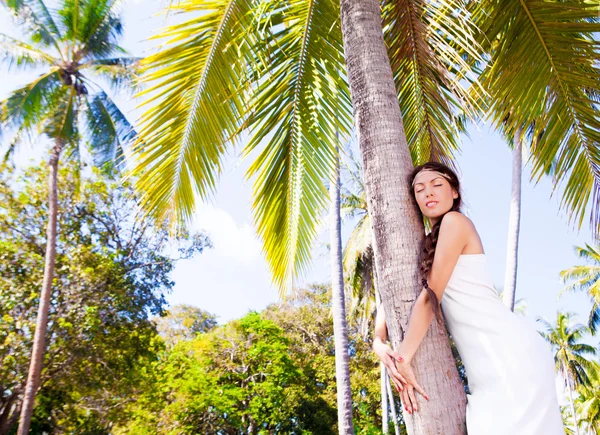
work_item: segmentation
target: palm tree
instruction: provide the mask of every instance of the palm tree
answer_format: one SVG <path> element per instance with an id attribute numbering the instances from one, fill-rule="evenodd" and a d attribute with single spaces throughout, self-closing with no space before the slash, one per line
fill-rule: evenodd
<path id="1" fill-rule="evenodd" d="M 590 384 L 586 386 L 581 386 L 578 391 L 579 395 L 575 402 L 575 410 L 579 418 L 580 423 L 585 424 L 589 433 L 595 435 L 600 434 L 600 363 L 593 361 L 591 367 L 587 373 L 590 380 Z"/>
<path id="2" fill-rule="evenodd" d="M 352 421 L 352 395 L 350 381 L 348 345 L 348 336 L 347 332 L 342 254 L 341 224 L 340 209 L 340 185 L 339 162 L 335 167 L 335 182 L 331 184 L 330 190 L 331 194 L 331 208 L 330 215 L 331 229 L 330 233 L 331 253 L 332 303 L 335 344 L 336 377 L 338 412 L 338 428 L 340 435 L 348 434 L 353 435 L 354 431 Z"/>
<path id="3" fill-rule="evenodd" d="M 364 339 L 368 337 L 375 315 L 376 310 L 380 305 L 379 296 L 375 290 L 373 250 L 371 225 L 367 209 L 363 183 L 360 177 L 361 168 L 359 162 L 355 161 L 350 150 L 347 151 L 354 168 L 347 168 L 350 178 L 354 182 L 353 191 L 347 189 L 342 196 L 341 206 L 346 218 L 353 218 L 358 216 L 359 220 L 356 224 L 349 237 L 343 251 L 343 267 L 346 280 L 346 290 L 350 295 L 351 304 L 348 317 L 355 319 L 359 324 L 359 329 Z M 385 365 L 380 362 L 380 381 L 382 420 L 382 431 L 385 435 L 389 432 L 388 413 L 391 412 L 396 435 L 400 434 L 400 429 L 396 413 L 395 401 Z"/>
<path id="4" fill-rule="evenodd" d="M 307 269 L 321 214 L 328 198 L 325 182 L 331 179 L 336 156 L 336 132 L 345 141 L 352 127 L 351 105 L 345 71 L 338 1 L 329 0 L 307 1 L 214 0 L 205 2 L 179 2 L 170 6 L 175 13 L 189 13 L 192 18 L 164 30 L 158 37 L 165 39 L 160 50 L 143 62 L 148 89 L 140 95 L 149 99 L 141 104 L 148 107 L 140 119 L 140 133 L 134 172 L 144 208 L 161 219 L 168 219 L 174 227 L 189 221 L 197 198 L 205 198 L 213 190 L 220 171 L 222 158 L 242 131 L 250 131 L 251 138 L 242 151 L 242 158 L 257 153 L 247 173 L 248 178 L 255 177 L 253 196 L 254 219 L 273 278 L 283 296 L 293 289 L 293 279 Z M 456 45 L 472 48 L 472 41 L 465 37 L 462 24 L 447 40 L 440 34 L 457 21 L 454 12 L 438 5 L 421 15 L 429 6 L 420 3 L 411 9 L 411 16 L 405 15 L 405 10 L 390 2 L 385 9 L 389 28 L 390 50 L 396 53 L 398 88 L 402 108 L 411 127 L 409 141 L 415 161 L 419 162 L 449 154 L 457 147 L 457 133 L 463 127 L 462 118 L 454 116 L 458 107 L 472 98 L 461 86 L 461 76 L 447 72 L 465 63 Z M 449 349 L 449 367 L 455 367 Z M 410 55 L 410 62 L 400 57 Z"/>
<path id="5" fill-rule="evenodd" d="M 577 246 L 575 248 L 575 253 L 582 259 L 593 263 L 589 265 L 579 265 L 564 270 L 560 272 L 560 276 L 564 284 L 570 280 L 574 281 L 561 290 L 559 297 L 566 292 L 577 291 L 586 291 L 591 301 L 591 307 L 588 319 L 588 326 L 594 335 L 600 325 L 600 252 L 586 243 L 585 248 Z"/>
<path id="6" fill-rule="evenodd" d="M 348 45 L 349 40 L 364 24 L 339 27 L 339 3 L 329 0 L 298 0 L 287 2 L 276 0 L 214 0 L 199 3 L 183 2 L 170 6 L 175 13 L 190 13 L 194 18 L 162 31 L 163 49 L 146 60 L 146 80 L 153 83 L 145 95 L 155 97 L 142 117 L 137 166 L 134 171 L 146 211 L 171 220 L 173 227 L 189 221 L 197 198 L 206 198 L 214 188 L 223 156 L 243 131 L 250 131 L 253 136 L 242 152 L 243 158 L 257 150 L 257 154 L 246 175 L 254 178 L 254 219 L 272 275 L 282 293 L 290 292 L 295 277 L 306 270 L 320 215 L 326 204 L 325 179 L 330 178 L 335 159 L 336 130 L 345 138 L 351 129 L 351 105 L 345 73 L 343 51 L 359 61 L 356 53 L 370 53 L 364 46 Z M 352 100 L 362 142 L 383 139 L 382 146 L 369 155 L 395 167 L 364 165 L 368 174 L 367 203 L 374 195 L 381 205 L 393 204 L 389 221 L 374 220 L 375 240 L 384 245 L 388 237 L 395 252 L 389 259 L 384 247 L 385 283 L 389 276 L 396 280 L 382 288 L 383 298 L 406 324 L 412 292 L 419 285 L 409 268 L 416 266 L 417 248 L 423 228 L 405 193 L 393 195 L 412 166 L 434 158 L 452 164 L 452 156 L 457 147 L 457 135 L 474 106 L 473 98 L 461 86 L 470 71 L 466 58 L 481 59 L 464 2 L 384 1 L 382 6 L 373 0 L 365 5 L 373 15 L 368 50 L 380 43 L 380 69 L 372 69 L 354 85 L 369 86 L 371 100 L 360 100 L 353 91 Z M 430 367 L 433 361 L 442 369 L 427 378 L 444 383 L 440 374 L 453 366 L 452 355 L 443 338 L 426 346 L 440 356 L 422 355 Z M 452 401 L 436 400 L 457 411 L 440 424 L 443 429 L 459 427 L 465 422 L 460 403 L 465 397 L 458 392 Z M 442 412 L 430 404 L 413 420 L 417 425 L 438 420 Z M 442 387 L 439 398 L 451 399 L 454 393 L 462 390 L 457 376 L 453 376 L 451 388 Z M 517 90 L 529 89 L 532 76 L 526 68 L 520 69 L 524 84 Z M 380 196 L 376 186 L 381 180 L 377 174 L 384 175 L 389 185 Z M 392 337 L 399 338 L 400 318 L 392 318 Z M 584 21 L 576 16 L 557 13 L 568 24 Z M 404 154 L 389 154 L 384 146 L 406 149 Z M 400 295 L 392 287 L 409 293 L 401 295 L 404 302 L 392 301 Z M 504 31 L 501 41 L 511 41 L 514 35 Z M 568 11 L 568 5 L 559 2 L 550 6 Z M 511 66 L 500 59 L 493 64 L 501 68 Z M 426 340 L 443 335 L 434 329 Z M 375 87 L 384 80 L 391 81 L 384 87 Z M 400 270 L 401 258 L 410 260 Z M 427 418 L 430 408 L 437 418 Z M 577 152 L 579 143 L 568 143 Z M 572 169 L 573 165 L 564 164 L 562 170 Z M 537 11 L 545 11 L 540 0 Z M 380 129 L 379 137 L 370 133 Z"/>
<path id="7" fill-rule="evenodd" d="M 537 319 L 545 327 L 545 331 L 540 333 L 552 346 L 555 352 L 554 358 L 556 366 L 556 370 L 561 374 L 565 382 L 565 386 L 568 390 L 570 406 L 574 421 L 575 434 L 579 434 L 579 424 L 574 406 L 573 391 L 578 387 L 585 387 L 590 385 L 590 379 L 588 374 L 593 369 L 593 365 L 586 357 L 586 355 L 596 355 L 596 349 L 592 346 L 579 342 L 589 330 L 585 326 L 573 323 L 574 314 L 559 312 L 555 323 L 551 324 L 547 321 L 541 318 Z"/>
<path id="8" fill-rule="evenodd" d="M 42 367 L 56 251 L 57 217 L 57 175 L 60 158 L 66 150 L 72 156 L 78 156 L 82 130 L 86 133 L 97 164 L 102 164 L 119 159 L 123 154 L 123 146 L 135 136 L 132 126 L 99 84 L 93 80 L 94 76 L 107 80 L 116 88 L 126 88 L 134 76 L 136 59 L 126 57 L 125 50 L 116 44 L 123 28 L 117 14 L 117 2 L 107 0 L 81 3 L 65 0 L 55 13 L 41 1 L 2 0 L 2 6 L 13 15 L 27 39 L 21 40 L 0 33 L 0 45 L 4 60 L 9 66 L 44 70 L 34 81 L 15 91 L 5 100 L 0 102 L 0 117 L 3 133 L 14 132 L 14 138 L 9 145 L 8 156 L 27 134 L 41 132 L 53 142 L 48 162 L 49 167 L 47 240 L 44 275 L 33 343 L 32 357 L 22 402 L 18 434 L 23 435 L 28 433 Z"/>
<path id="9" fill-rule="evenodd" d="M 508 237 L 506 260 L 506 265 L 503 298 L 504 302 L 513 312 L 515 308 L 516 286 L 518 259 L 518 244 L 520 228 L 521 208 L 521 189 L 522 185 L 521 181 L 522 169 L 522 133 L 523 129 L 520 125 L 515 132 L 513 144 L 513 152 L 511 198 L 509 214 Z"/>

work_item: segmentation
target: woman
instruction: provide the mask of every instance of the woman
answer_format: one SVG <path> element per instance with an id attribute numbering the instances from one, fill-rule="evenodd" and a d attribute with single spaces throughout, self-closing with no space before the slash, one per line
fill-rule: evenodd
<path id="1" fill-rule="evenodd" d="M 480 238 L 471 220 L 460 212 L 461 198 L 458 177 L 449 167 L 436 162 L 429 162 L 414 169 L 410 179 L 413 196 L 423 215 L 431 221 L 432 229 L 425 239 L 423 248 L 421 270 L 423 288 L 412 309 L 407 330 L 399 349 L 393 351 L 387 344 L 387 331 L 383 308 L 377 311 L 373 349 L 381 361 L 386 365 L 408 413 L 418 412 L 418 406 L 414 390 L 430 400 L 416 380 L 410 362 L 435 316 L 439 322 L 444 319 L 463 362 L 468 380 L 469 393 L 467 397 L 466 421 L 468 435 L 556 435 L 565 433 L 556 394 L 554 364 L 551 349 L 538 332 L 504 305 L 494 289 Z"/>

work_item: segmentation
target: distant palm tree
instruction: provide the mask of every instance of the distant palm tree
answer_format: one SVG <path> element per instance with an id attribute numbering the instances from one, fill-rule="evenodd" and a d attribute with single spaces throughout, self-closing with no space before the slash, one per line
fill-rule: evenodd
<path id="1" fill-rule="evenodd" d="M 135 76 L 136 59 L 127 57 L 125 50 L 116 44 L 123 29 L 117 11 L 119 3 L 115 1 L 101 0 L 90 2 L 76 2 L 65 0 L 54 10 L 47 7 L 43 0 L 0 0 L 0 4 L 13 16 L 25 38 L 21 40 L 0 33 L 0 54 L 8 66 L 43 71 L 34 81 L 12 92 L 6 100 L 0 102 L 0 120 L 3 133 L 13 133 L 13 138 L 9 144 L 7 158 L 27 135 L 41 133 L 53 142 L 49 158 L 49 186 L 48 199 L 49 215 L 44 276 L 34 337 L 31 363 L 22 402 L 18 435 L 28 434 L 42 366 L 56 252 L 57 216 L 57 177 L 60 157 L 66 150 L 71 157 L 79 157 L 81 139 L 87 138 L 97 164 L 102 165 L 112 161 L 120 162 L 123 155 L 123 146 L 134 137 L 135 132 L 125 117 L 94 77 L 106 80 L 117 89 L 127 88 Z M 78 158 L 73 163 L 80 165 Z"/>
<path id="2" fill-rule="evenodd" d="M 565 284 L 568 280 L 575 280 L 571 284 L 567 286 L 559 293 L 559 298 L 564 292 L 577 291 L 586 291 L 591 301 L 591 307 L 588 319 L 588 326 L 594 335 L 600 325 L 600 251 L 586 244 L 586 248 L 575 246 L 575 252 L 580 258 L 592 262 L 592 264 L 575 266 L 560 272 L 560 276 Z"/>
<path id="3" fill-rule="evenodd" d="M 600 435 L 600 363 L 593 361 L 592 366 L 588 371 L 588 376 L 590 380 L 589 385 L 578 388 L 579 396 L 575 401 L 575 409 L 582 423 L 586 426 L 588 433 L 595 435 Z"/>
<path id="4" fill-rule="evenodd" d="M 540 318 L 537 320 L 544 326 L 545 331 L 540 333 L 552 346 L 555 352 L 554 358 L 556 366 L 556 370 L 561 373 L 568 391 L 571 410 L 574 420 L 575 433 L 579 435 L 577 415 L 575 412 L 573 393 L 577 387 L 585 387 L 590 385 L 590 378 L 589 373 L 593 368 L 593 364 L 586 357 L 586 355 L 596 355 L 596 350 L 593 346 L 579 342 L 589 330 L 589 329 L 583 325 L 573 323 L 574 314 L 559 312 L 554 326 L 544 319 Z"/>
<path id="5" fill-rule="evenodd" d="M 330 241 L 331 245 L 330 256 L 333 322 L 334 330 L 337 396 L 338 412 L 338 427 L 340 435 L 354 435 L 352 419 L 352 394 L 350 380 L 347 325 L 346 318 L 343 266 L 342 259 L 342 249 L 340 203 L 340 190 L 341 186 L 339 160 L 335 164 L 334 173 L 334 181 L 330 187 Z"/>

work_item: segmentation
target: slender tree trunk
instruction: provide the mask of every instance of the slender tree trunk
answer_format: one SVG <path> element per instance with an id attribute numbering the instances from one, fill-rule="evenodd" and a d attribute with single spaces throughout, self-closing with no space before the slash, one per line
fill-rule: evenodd
<path id="1" fill-rule="evenodd" d="M 579 435 L 579 430 L 577 418 L 575 411 L 574 404 L 574 400 L 572 394 L 573 386 L 572 388 L 571 382 L 568 377 L 566 377 L 567 381 L 567 389 L 568 387 L 570 405 L 573 418 L 574 426 L 576 435 Z"/>
<path id="2" fill-rule="evenodd" d="M 381 400 L 382 422 L 382 433 L 387 435 L 389 432 L 389 410 L 388 403 L 389 405 L 388 396 L 388 392 L 386 386 L 389 382 L 387 372 L 384 364 L 380 361 L 380 382 Z"/>
<path id="3" fill-rule="evenodd" d="M 390 382 L 387 382 L 386 386 L 389 399 L 389 404 L 391 411 L 394 426 L 395 434 L 396 435 L 400 435 L 400 429 L 397 416 L 395 402 L 395 398 L 392 391 L 391 387 Z"/>
<path id="4" fill-rule="evenodd" d="M 336 162 L 334 178 L 336 182 L 331 184 L 330 192 L 331 200 L 331 210 L 330 217 L 331 229 L 330 233 L 331 253 L 332 297 L 333 319 L 335 347 L 336 377 L 338 413 L 338 426 L 340 435 L 354 435 L 352 419 L 352 396 L 350 382 L 348 346 L 348 339 L 346 321 L 345 300 L 343 274 L 341 229 L 340 206 L 340 167 L 338 158 Z"/>
<path id="5" fill-rule="evenodd" d="M 384 364 L 380 361 L 380 389 L 381 401 L 382 423 L 382 430 L 383 434 L 389 434 L 389 425 L 388 418 L 389 414 L 388 409 L 388 394 L 386 384 L 388 382 L 386 369 Z M 375 288 L 376 309 L 378 310 L 380 306 L 380 301 L 379 292 Z M 372 272 L 375 274 L 375 271 Z"/>
<path id="6" fill-rule="evenodd" d="M 17 435 L 27 435 L 29 431 L 35 400 L 39 384 L 45 348 L 45 337 L 47 329 L 48 317 L 54 272 L 56 252 L 57 220 L 58 194 L 57 190 L 58 178 L 58 165 L 63 146 L 62 140 L 57 139 L 51 153 L 49 163 L 48 196 L 49 205 L 44 275 L 38 311 L 31 359 L 28 376 L 24 392 Z"/>
<path id="7" fill-rule="evenodd" d="M 341 0 L 341 19 L 347 68 L 363 167 L 368 208 L 372 221 L 377 287 L 381 293 L 389 334 L 393 347 L 397 348 L 407 327 L 410 311 L 421 289 L 418 264 L 424 233 L 422 218 L 411 197 L 408 178 L 413 166 L 407 145 L 390 64 L 382 32 L 380 4 L 378 0 Z M 466 397 L 452 354 L 445 328 L 433 322 L 414 358 L 413 363 L 417 378 L 430 397 L 430 402 L 418 395 L 419 412 L 404 416 L 409 434 L 439 434 L 452 435 L 465 433 Z"/>
<path id="8" fill-rule="evenodd" d="M 523 129 L 520 125 L 516 130 L 514 138 L 513 160 L 512 173 L 512 184 L 509 220 L 506 265 L 503 299 L 504 302 L 513 312 L 516 298 L 516 287 L 518 256 L 518 244 L 520 228 L 521 207 L 522 149 L 522 133 Z"/>

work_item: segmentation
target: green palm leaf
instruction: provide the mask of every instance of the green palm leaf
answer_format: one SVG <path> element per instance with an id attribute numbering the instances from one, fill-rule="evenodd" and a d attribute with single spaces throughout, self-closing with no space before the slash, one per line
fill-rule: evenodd
<path id="1" fill-rule="evenodd" d="M 113 101 L 109 98 L 105 92 L 100 91 L 92 98 L 86 100 L 86 116 L 91 148 L 97 166 L 104 167 L 109 163 L 115 163 L 119 168 L 124 162 L 124 148 L 135 139 L 136 133 L 133 127 L 126 118 Z"/>
<path id="2" fill-rule="evenodd" d="M 248 50 L 241 35 L 247 34 L 252 25 L 251 8 L 254 2 L 245 0 L 215 0 L 202 2 L 181 1 L 171 6 L 173 13 L 190 13 L 197 17 L 166 29 L 154 38 L 166 39 L 163 49 L 142 61 L 142 82 L 148 84 L 148 88 L 138 94 L 149 98 L 141 106 L 152 103 L 142 115 L 139 125 L 139 139 L 136 146 L 136 166 L 131 174 L 137 178 L 136 187 L 141 193 L 141 203 L 144 209 L 162 219 L 168 219 L 173 225 L 189 221 L 193 214 L 197 195 L 204 199 L 215 187 L 216 179 L 222 168 L 222 160 L 228 142 L 238 130 L 242 118 L 243 100 L 244 65 L 239 53 Z"/>
<path id="3" fill-rule="evenodd" d="M 588 320 L 588 326 L 594 335 L 600 326 L 600 252 L 587 244 L 585 248 L 576 246 L 575 251 L 578 256 L 587 261 L 591 261 L 593 264 L 575 266 L 559 272 L 563 283 L 572 281 L 569 285 L 565 286 L 559 293 L 559 299 L 565 292 L 582 291 L 587 293 L 592 303 Z"/>
<path id="4" fill-rule="evenodd" d="M 464 116 L 474 118 L 480 109 L 477 102 L 481 97 L 481 88 L 474 78 L 472 64 L 482 61 L 482 49 L 475 40 L 476 30 L 467 15 L 463 12 L 466 8 L 463 1 L 444 0 L 440 2 L 414 1 L 397 1 L 385 0 L 382 5 L 384 32 L 396 84 L 405 131 L 414 165 L 437 159 L 453 167 L 453 152 L 458 149 L 458 135 L 465 132 Z M 465 88 L 471 84 L 473 89 L 471 93 Z"/>
<path id="5" fill-rule="evenodd" d="M 600 88 L 600 69 L 597 61 L 599 44 L 597 37 L 600 26 L 598 16 L 600 8 L 597 2 L 584 1 L 508 0 L 497 0 L 471 3 L 476 6 L 473 13 L 475 21 L 483 31 L 483 43 L 492 51 L 492 58 L 482 76 L 482 83 L 492 96 L 490 117 L 495 125 L 502 129 L 509 138 L 519 126 L 528 126 L 530 137 L 534 138 L 531 149 L 533 163 L 532 179 L 550 172 L 556 180 L 555 190 L 562 180 L 566 181 L 559 207 L 568 209 L 569 221 L 577 219 L 580 228 L 588 203 L 592 200 L 590 219 L 593 234 L 597 237 L 600 220 L 600 117 L 597 110 L 597 95 Z"/>
<path id="6" fill-rule="evenodd" d="M 34 43 L 44 47 L 54 46 L 60 54 L 59 42 L 62 36 L 51 14 L 42 0 L 0 0 L 0 4 L 10 11 L 13 15 L 14 19 L 19 23 L 19 27 Z"/>
<path id="7" fill-rule="evenodd" d="M 543 319 L 539 318 L 538 320 L 546 330 L 540 333 L 552 346 L 555 351 L 555 362 L 557 371 L 562 372 L 565 382 L 570 381 L 576 386 L 586 386 L 590 384 L 588 372 L 593 369 L 593 363 L 585 357 L 596 355 L 596 350 L 593 346 L 579 342 L 589 330 L 585 326 L 574 323 L 574 314 L 559 312 L 556 321 L 554 325 Z"/>
<path id="8" fill-rule="evenodd" d="M 52 68 L 49 72 L 41 75 L 37 79 L 25 86 L 15 91 L 5 100 L 0 103 L 0 118 L 4 131 L 0 132 L 4 134 L 9 129 L 24 131 L 33 129 L 42 123 L 40 121 L 47 118 L 49 111 L 51 111 L 55 102 L 60 98 L 62 85 L 58 68 Z"/>
<path id="9" fill-rule="evenodd" d="M 320 215 L 326 208 L 329 195 L 324 181 L 331 177 L 337 153 L 338 135 L 345 139 L 349 136 L 352 124 L 351 106 L 345 72 L 341 30 L 339 20 L 339 3 L 332 0 L 302 0 L 289 3 L 272 2 L 282 8 L 272 11 L 273 16 L 283 16 L 282 23 L 272 22 L 273 40 L 265 40 L 267 57 L 264 63 L 269 69 L 258 71 L 259 83 L 250 101 L 250 115 L 246 124 L 253 132 L 253 137 L 242 153 L 245 157 L 260 144 L 266 144 L 247 171 L 247 177 L 256 176 L 253 187 L 254 199 L 253 203 L 254 219 L 257 231 L 263 240 L 263 249 L 273 278 L 281 293 L 285 294 L 293 288 L 293 278 L 304 273 L 309 264 L 311 249 L 320 224 Z"/>
<path id="10" fill-rule="evenodd" d="M 44 65 L 45 66 L 57 64 L 59 61 L 44 51 L 4 34 L 0 34 L 0 60 L 6 63 L 9 69 L 16 67 L 36 67 Z"/>

